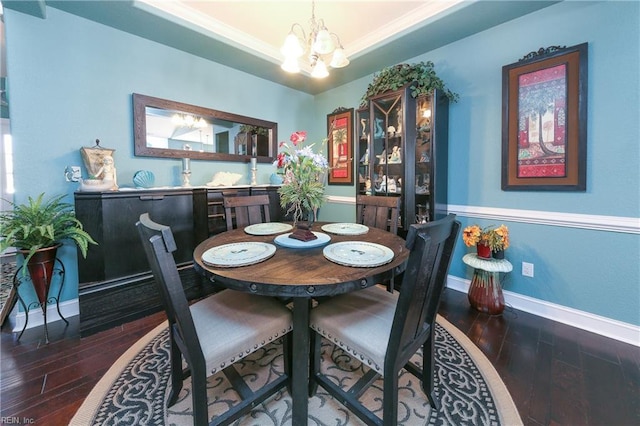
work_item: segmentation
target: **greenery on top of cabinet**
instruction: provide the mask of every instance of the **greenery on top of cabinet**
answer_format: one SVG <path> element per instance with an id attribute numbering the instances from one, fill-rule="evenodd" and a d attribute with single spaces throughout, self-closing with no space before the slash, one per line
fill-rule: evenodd
<path id="1" fill-rule="evenodd" d="M 373 82 L 369 84 L 366 92 L 361 99 L 360 108 L 366 107 L 368 99 L 373 96 L 383 93 L 390 90 L 396 90 L 410 83 L 411 95 L 414 98 L 432 93 L 435 88 L 443 91 L 450 101 L 455 102 L 458 100 L 458 94 L 453 92 L 445 87 L 444 81 L 438 77 L 435 71 L 433 62 L 427 61 L 414 64 L 400 64 L 384 68 L 378 73 L 374 75 Z"/>

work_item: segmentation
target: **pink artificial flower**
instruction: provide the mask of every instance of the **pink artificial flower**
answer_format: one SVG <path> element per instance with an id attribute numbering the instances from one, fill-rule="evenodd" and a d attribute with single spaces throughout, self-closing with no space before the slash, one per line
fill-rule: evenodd
<path id="1" fill-rule="evenodd" d="M 297 131 L 293 133 L 292 132 L 290 139 L 291 142 L 296 146 L 300 143 L 304 141 L 306 139 L 307 133 L 306 131 Z"/>
<path id="2" fill-rule="evenodd" d="M 284 153 L 278 153 L 277 158 L 278 162 L 277 164 L 277 168 L 281 168 L 284 167 L 285 163 L 285 158 L 286 158 Z"/>

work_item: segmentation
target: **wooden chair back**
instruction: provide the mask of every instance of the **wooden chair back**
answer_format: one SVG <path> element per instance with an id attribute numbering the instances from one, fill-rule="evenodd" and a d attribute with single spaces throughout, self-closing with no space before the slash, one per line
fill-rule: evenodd
<path id="1" fill-rule="evenodd" d="M 171 346 L 171 370 L 172 391 L 169 398 L 169 406 L 176 402 L 181 388 L 184 375 L 182 368 L 182 358 L 188 360 L 189 371 L 193 372 L 194 388 L 203 381 L 199 372 L 206 372 L 206 363 L 199 338 L 174 258 L 173 253 L 177 248 L 172 232 L 169 226 L 159 224 L 151 220 L 148 213 L 143 213 L 136 224 L 148 262 L 150 266 L 167 315 Z M 206 399 L 198 398 L 194 403 L 194 423 L 201 424 L 206 420 Z"/>
<path id="2" fill-rule="evenodd" d="M 410 251 L 400 293 L 389 294 L 375 286 L 359 291 L 337 296 L 321 303 L 311 312 L 310 327 L 314 330 L 313 343 L 314 348 L 312 361 L 314 381 L 355 414 L 368 425 L 393 426 L 397 424 L 398 410 L 398 378 L 403 368 L 418 378 L 432 408 L 438 410 L 441 405 L 434 392 L 434 333 L 437 310 L 460 229 L 460 224 L 452 213 L 445 218 L 425 224 L 411 225 L 409 229 L 406 244 Z M 331 376 L 331 366 L 326 367 L 327 374 L 320 367 L 320 336 L 324 336 L 368 367 L 359 379 L 345 388 L 335 384 Z M 383 378 L 382 401 L 382 420 L 359 400 L 367 388 L 375 383 L 380 374 Z M 423 351 L 422 368 L 409 361 L 421 347 Z"/>
<path id="3" fill-rule="evenodd" d="M 171 390 L 167 400 L 169 406 L 175 404 L 179 398 L 184 378 L 191 376 L 192 386 L 193 422 L 195 426 L 213 426 L 230 424 L 285 386 L 290 378 L 290 340 L 287 335 L 291 327 L 291 314 L 286 307 L 273 299 L 230 290 L 225 290 L 189 305 L 184 290 L 173 255 L 177 248 L 170 227 L 153 222 L 147 213 L 143 213 L 136 225 L 156 283 L 164 303 L 169 325 L 171 348 Z M 284 360 L 285 374 L 253 391 L 233 364 L 274 339 L 284 337 Z M 208 415 L 207 378 L 210 372 L 221 371 L 242 400 L 211 420 Z M 247 333 L 247 325 L 251 326 L 252 333 Z M 183 360 L 188 367 L 185 371 L 182 367 Z M 238 313 L 243 309 L 247 311 L 242 315 Z M 230 313 L 239 315 L 235 319 Z"/>
<path id="4" fill-rule="evenodd" d="M 356 200 L 356 222 L 368 226 L 386 230 L 395 234 L 398 229 L 398 219 L 400 208 L 401 198 L 396 196 L 365 196 L 359 195 Z"/>
<path id="5" fill-rule="evenodd" d="M 385 359 L 385 369 L 406 364 L 421 344 L 429 340 L 425 333 L 430 334 L 432 343 L 437 311 L 446 281 L 450 264 L 460 228 L 460 223 L 455 220 L 455 214 L 450 214 L 445 218 L 425 224 L 412 224 L 409 229 L 406 245 L 411 251 L 402 282 L 402 288 L 399 295 Z"/>
<path id="6" fill-rule="evenodd" d="M 265 223 L 270 222 L 269 206 L 270 202 L 268 195 L 254 195 L 252 196 L 242 196 L 224 197 L 223 202 L 227 226 L 227 230 L 235 229 L 258 223 Z"/>

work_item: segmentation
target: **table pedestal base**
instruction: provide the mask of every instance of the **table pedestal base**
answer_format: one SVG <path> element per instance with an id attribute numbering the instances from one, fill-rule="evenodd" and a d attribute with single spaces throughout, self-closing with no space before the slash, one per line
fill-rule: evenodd
<path id="1" fill-rule="evenodd" d="M 498 272 L 490 272 L 475 268 L 471 284 L 468 291 L 468 298 L 470 305 L 478 311 L 492 315 L 496 315 L 500 314 L 504 311 L 505 303 Z"/>

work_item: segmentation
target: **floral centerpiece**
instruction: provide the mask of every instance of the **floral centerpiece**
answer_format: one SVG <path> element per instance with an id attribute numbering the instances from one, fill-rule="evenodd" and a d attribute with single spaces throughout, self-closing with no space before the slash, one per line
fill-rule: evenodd
<path id="1" fill-rule="evenodd" d="M 483 228 L 475 224 L 467 227 L 463 230 L 462 238 L 467 247 L 476 246 L 478 257 L 491 258 L 493 253 L 493 258 L 503 258 L 504 252 L 509 246 L 509 232 L 507 226 L 503 224 L 498 227 L 493 225 Z"/>
<path id="2" fill-rule="evenodd" d="M 326 172 L 329 167 L 328 161 L 324 155 L 313 151 L 313 144 L 302 147 L 307 137 L 307 131 L 296 131 L 290 135 L 290 143 L 280 142 L 279 146 L 281 150 L 274 165 L 280 169 L 283 175 L 283 183 L 279 190 L 281 206 L 286 210 L 287 214 L 293 216 L 294 225 L 306 218 L 309 223 L 307 230 L 316 218 L 318 209 L 325 202 L 324 193 L 325 189 L 324 180 Z M 307 238 L 314 237 L 309 231 Z"/>

